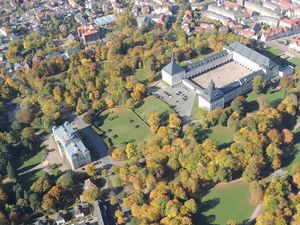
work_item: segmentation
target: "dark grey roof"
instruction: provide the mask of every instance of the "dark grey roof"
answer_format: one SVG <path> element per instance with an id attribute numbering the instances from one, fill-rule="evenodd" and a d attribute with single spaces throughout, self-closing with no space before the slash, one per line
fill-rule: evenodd
<path id="1" fill-rule="evenodd" d="M 173 75 L 177 74 L 181 72 L 185 71 L 184 68 L 181 67 L 177 64 L 176 63 L 174 60 L 173 56 L 171 59 L 171 62 L 162 69 L 168 73 L 168 74 Z"/>
<path id="2" fill-rule="evenodd" d="M 246 45 L 239 42 L 235 42 L 230 45 L 229 44 L 229 48 L 241 55 L 258 64 L 268 69 L 269 69 L 276 65 L 274 62 L 267 57 L 246 46 Z"/>
<path id="3" fill-rule="evenodd" d="M 211 102 L 223 97 L 224 95 L 222 91 L 216 88 L 215 89 L 215 85 L 213 81 L 211 81 L 206 89 L 205 88 L 202 92 L 201 91 L 199 95 L 206 100 L 206 101 Z"/>
<path id="4" fill-rule="evenodd" d="M 198 67 L 206 64 L 217 59 L 226 55 L 228 55 L 228 52 L 226 50 L 222 50 L 222 51 L 213 54 L 194 63 L 190 64 L 186 66 L 185 67 L 186 72 L 194 69 Z"/>

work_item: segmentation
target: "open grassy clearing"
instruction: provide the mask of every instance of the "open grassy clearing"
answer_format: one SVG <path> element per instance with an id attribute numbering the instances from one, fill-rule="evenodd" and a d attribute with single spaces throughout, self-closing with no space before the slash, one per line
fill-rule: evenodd
<path id="1" fill-rule="evenodd" d="M 300 59 L 296 57 L 294 57 L 288 60 L 288 61 L 296 66 L 300 66 Z"/>
<path id="2" fill-rule="evenodd" d="M 151 71 L 147 69 L 137 69 L 136 72 L 136 78 L 139 82 L 144 83 L 148 81 Z"/>
<path id="3" fill-rule="evenodd" d="M 211 132 L 208 136 L 208 138 L 213 140 L 221 147 L 226 147 L 230 145 L 233 141 L 234 132 L 229 128 L 227 127 L 225 127 L 218 125 L 216 126 L 215 126 L 210 129 L 211 131 Z"/>
<path id="4" fill-rule="evenodd" d="M 114 146 L 117 146 L 123 143 L 131 142 L 136 144 L 144 140 L 152 135 L 150 128 L 146 125 L 144 121 L 138 117 L 135 113 L 129 110 L 121 109 L 113 109 L 108 115 L 108 111 L 103 112 L 100 117 L 102 124 L 99 128 L 105 132 L 107 136 L 111 139 Z"/>
<path id="5" fill-rule="evenodd" d="M 246 221 L 251 215 L 255 208 L 249 202 L 249 184 L 242 181 L 229 184 L 221 185 L 211 189 L 209 193 L 202 199 L 202 204 L 200 210 L 202 209 L 202 215 L 199 224 L 207 225 L 209 224 L 220 225 L 224 225 L 231 219 L 236 220 L 240 222 Z"/>
<path id="6" fill-rule="evenodd" d="M 285 95 L 285 90 L 281 89 L 279 90 L 273 90 L 269 93 L 264 94 L 267 98 L 270 105 L 270 106 L 275 107 L 277 107 L 280 102 L 284 99 Z M 257 95 L 254 94 L 254 92 L 252 92 L 247 95 L 247 100 L 249 103 L 254 102 L 256 102 L 257 98 Z M 258 108 L 258 105 L 257 106 Z"/>
<path id="7" fill-rule="evenodd" d="M 198 108 L 198 103 L 199 99 L 197 94 L 194 99 L 194 101 L 192 109 L 191 116 L 193 120 L 199 120 L 200 110 L 199 106 Z"/>
<path id="8" fill-rule="evenodd" d="M 168 116 L 173 110 L 168 104 L 152 95 L 145 98 L 142 105 L 135 109 L 135 111 L 147 124 L 150 116 L 151 111 L 152 112 L 157 112 L 163 116 Z"/>

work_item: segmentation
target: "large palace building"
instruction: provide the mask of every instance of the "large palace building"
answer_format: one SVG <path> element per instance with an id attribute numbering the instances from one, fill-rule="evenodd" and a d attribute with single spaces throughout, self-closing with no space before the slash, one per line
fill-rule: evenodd
<path id="1" fill-rule="evenodd" d="M 182 67 L 175 63 L 173 56 L 170 63 L 162 69 L 162 79 L 171 86 L 182 83 L 197 93 L 199 100 L 199 107 L 204 108 L 209 111 L 219 107 L 220 108 L 224 108 L 224 104 L 232 100 L 236 97 L 244 94 L 252 90 L 252 81 L 255 76 L 262 76 L 266 83 L 279 74 L 279 65 L 278 65 L 267 57 L 249 48 L 245 45 L 239 42 L 235 42 L 230 45 L 223 48 L 223 50 L 199 61 Z"/>

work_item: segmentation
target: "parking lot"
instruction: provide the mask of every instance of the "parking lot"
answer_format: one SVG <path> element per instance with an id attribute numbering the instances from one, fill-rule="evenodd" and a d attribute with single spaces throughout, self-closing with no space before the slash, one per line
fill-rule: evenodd
<path id="1" fill-rule="evenodd" d="M 188 122 L 189 118 L 190 117 L 193 105 L 195 96 L 195 93 L 182 84 L 176 85 L 177 86 L 171 88 L 166 86 L 162 84 L 158 84 L 157 86 L 150 91 L 150 93 L 164 101 L 172 107 L 178 114 L 183 120 L 184 122 Z"/>

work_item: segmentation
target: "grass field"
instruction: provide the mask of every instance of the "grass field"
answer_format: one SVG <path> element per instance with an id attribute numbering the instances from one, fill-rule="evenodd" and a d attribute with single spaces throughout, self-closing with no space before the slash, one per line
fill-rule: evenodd
<path id="1" fill-rule="evenodd" d="M 136 107 L 135 111 L 144 121 L 148 123 L 149 117 L 151 112 L 157 112 L 163 116 L 166 116 L 173 111 L 170 106 L 161 100 L 152 95 L 150 96 L 149 96 L 143 100 L 143 104 L 137 108 Z"/>
<path id="2" fill-rule="evenodd" d="M 200 108 L 198 106 L 198 102 L 199 100 L 198 95 L 196 95 L 194 101 L 191 114 L 192 119 L 197 120 L 199 120 L 200 114 Z"/>
<path id="3" fill-rule="evenodd" d="M 294 58 L 289 59 L 289 63 L 290 62 L 296 66 L 300 66 L 300 59 L 296 57 L 292 57 Z"/>
<path id="4" fill-rule="evenodd" d="M 136 77 L 138 81 L 144 83 L 148 81 L 148 78 L 151 71 L 147 69 L 137 69 L 136 72 Z"/>
<path id="5" fill-rule="evenodd" d="M 278 90 L 274 90 L 269 93 L 266 93 L 267 98 L 270 105 L 270 106 L 275 107 L 284 99 L 285 95 L 285 91 L 282 89 Z M 247 95 L 247 101 L 250 102 L 255 101 L 257 100 L 257 96 L 252 92 Z"/>
<path id="6" fill-rule="evenodd" d="M 22 149 L 19 151 L 15 161 L 14 162 L 15 165 L 19 173 L 27 170 L 41 163 L 44 157 L 45 153 L 44 149 L 40 148 L 39 151 L 34 152 L 34 151 L 27 149 Z"/>
<path id="7" fill-rule="evenodd" d="M 279 49 L 273 48 L 271 48 L 266 51 L 269 51 L 271 53 L 276 56 L 280 56 L 280 55 L 284 54 L 284 51 L 283 51 Z"/>
<path id="8" fill-rule="evenodd" d="M 202 217 L 199 224 L 207 225 L 209 224 L 220 225 L 224 225 L 231 219 L 236 220 L 240 222 L 246 221 L 251 215 L 255 208 L 249 202 L 249 185 L 242 181 L 237 183 L 227 184 L 213 188 L 203 199 L 200 209 L 202 208 Z"/>
<path id="9" fill-rule="evenodd" d="M 105 112 L 101 115 L 101 119 L 104 119 L 103 123 L 99 128 L 104 131 L 108 137 L 110 137 L 114 146 L 117 146 L 123 143 L 129 142 L 138 143 L 144 140 L 148 137 L 152 135 L 149 127 L 145 124 L 143 120 L 138 117 L 135 113 L 129 110 L 119 109 L 114 109 L 112 113 L 111 111 L 108 116 L 104 116 Z M 109 118 L 114 118 L 112 120 Z"/>
<path id="10" fill-rule="evenodd" d="M 218 125 L 210 129 L 211 131 L 212 132 L 208 135 L 208 139 L 209 138 L 213 140 L 221 147 L 226 147 L 230 145 L 233 141 L 233 137 L 234 133 L 230 128 Z"/>

